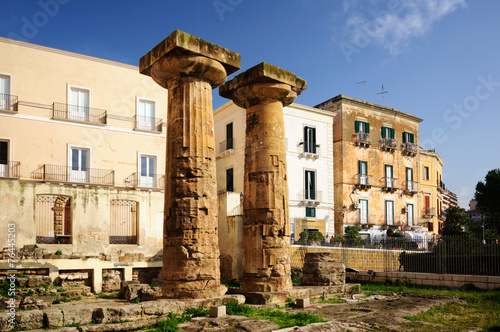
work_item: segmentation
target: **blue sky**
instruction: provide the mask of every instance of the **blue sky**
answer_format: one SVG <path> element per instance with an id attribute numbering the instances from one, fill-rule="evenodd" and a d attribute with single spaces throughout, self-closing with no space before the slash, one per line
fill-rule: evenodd
<path id="1" fill-rule="evenodd" d="M 445 162 L 443 179 L 447 187 L 458 193 L 461 206 L 466 207 L 475 190 L 476 183 L 484 178 L 488 170 L 500 167 L 500 149 L 497 134 L 500 123 L 500 1 L 490 0 L 358 0 L 347 1 L 317 0 L 191 0 L 149 1 L 45 0 L 35 1 L 1 0 L 0 36 L 116 61 L 137 65 L 140 57 L 175 30 L 179 29 L 240 53 L 243 70 L 264 61 L 294 72 L 308 81 L 308 89 L 298 97 L 297 103 L 312 106 L 339 94 L 365 99 L 364 85 L 356 82 L 367 81 L 367 101 L 386 105 L 415 115 L 425 120 L 420 124 L 420 145 L 427 149 L 435 148 Z M 226 103 L 214 90 L 214 108 Z M 385 101 L 378 93 L 382 91 L 382 84 L 387 92 Z"/>

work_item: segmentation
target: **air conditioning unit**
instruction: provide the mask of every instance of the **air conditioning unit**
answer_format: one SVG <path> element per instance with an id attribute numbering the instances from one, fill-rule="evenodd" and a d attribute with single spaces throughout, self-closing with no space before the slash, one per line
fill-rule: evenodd
<path id="1" fill-rule="evenodd" d="M 354 205 L 354 209 L 359 209 L 359 203 L 354 203 L 353 207 Z"/>
<path id="2" fill-rule="evenodd" d="M 402 213 L 404 213 L 402 214 L 407 213 L 407 209 L 406 208 L 402 208 Z"/>

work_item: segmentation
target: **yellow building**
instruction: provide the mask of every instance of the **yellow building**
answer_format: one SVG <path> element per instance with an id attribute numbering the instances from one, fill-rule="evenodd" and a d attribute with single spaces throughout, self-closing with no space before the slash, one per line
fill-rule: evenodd
<path id="1" fill-rule="evenodd" d="M 442 180 L 442 169 L 444 163 L 438 154 L 433 151 L 428 151 L 419 149 L 420 154 L 421 188 L 421 205 L 422 209 L 421 214 L 423 223 L 427 223 L 428 232 L 432 234 L 437 234 L 442 228 L 445 217 L 443 210 L 443 194 L 445 190 Z"/>
<path id="2" fill-rule="evenodd" d="M 401 229 L 404 225 L 406 230 L 423 231 L 420 217 L 419 158 L 418 150 L 419 132 L 419 124 L 422 120 L 415 116 L 398 110 L 340 95 L 315 106 L 319 108 L 335 113 L 333 129 L 335 212 L 335 233 L 342 233 L 346 225 L 358 225 L 363 228 L 362 233 L 369 235 L 375 239 L 384 235 L 387 229 Z"/>
<path id="3" fill-rule="evenodd" d="M 167 104 L 167 92 L 148 77 L 140 75 L 137 67 L 4 38 L 0 38 L 0 211 L 0 225 L 15 224 L 17 248 L 36 245 L 42 251 L 90 258 L 86 261 L 58 260 L 48 264 L 51 276 L 55 276 L 58 270 L 88 270 L 93 274 L 94 290 L 99 291 L 102 269 L 112 269 L 117 262 L 125 262 L 119 269 L 126 279 L 131 279 L 134 268 L 161 267 L 161 255 L 163 236 L 163 179 L 166 139 L 164 126 Z M 6 227 L 0 234 L 0 246 L 8 247 Z M 18 268 L 39 266 L 40 262 L 21 261 Z M 0 262 L 0 270 L 6 267 Z"/>

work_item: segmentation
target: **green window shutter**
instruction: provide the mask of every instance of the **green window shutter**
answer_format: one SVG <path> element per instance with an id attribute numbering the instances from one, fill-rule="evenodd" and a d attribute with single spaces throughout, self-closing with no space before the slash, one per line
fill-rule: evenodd
<path id="1" fill-rule="evenodd" d="M 370 127 L 369 123 L 366 123 L 366 133 L 370 133 Z"/>
<path id="2" fill-rule="evenodd" d="M 381 136 L 382 138 L 386 138 L 386 127 L 382 126 L 381 129 Z"/>
<path id="3" fill-rule="evenodd" d="M 360 121 L 355 121 L 355 133 L 358 133 L 359 131 L 359 125 Z"/>
<path id="4" fill-rule="evenodd" d="M 391 128 L 390 132 L 391 130 L 391 138 L 394 139 L 395 137 L 395 129 Z"/>
<path id="5" fill-rule="evenodd" d="M 402 135 L 402 139 L 403 143 L 406 143 L 406 132 L 403 132 Z"/>
<path id="6" fill-rule="evenodd" d="M 362 166 L 361 167 L 362 161 L 358 161 L 358 174 L 361 174 Z"/>
<path id="7" fill-rule="evenodd" d="M 410 142 L 413 143 L 414 143 L 414 134 L 410 134 Z"/>

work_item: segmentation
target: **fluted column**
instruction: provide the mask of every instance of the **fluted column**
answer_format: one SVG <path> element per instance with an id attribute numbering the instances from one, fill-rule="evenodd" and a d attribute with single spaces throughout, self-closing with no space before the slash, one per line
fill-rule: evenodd
<path id="1" fill-rule="evenodd" d="M 286 144 L 283 111 L 283 107 L 293 102 L 306 86 L 306 82 L 292 73 L 266 63 L 261 63 L 222 85 L 219 90 L 221 96 L 232 99 L 235 104 L 246 109 L 245 174 L 244 182 L 243 219 L 243 290 L 249 292 L 285 292 L 292 288 L 290 268 L 290 229 L 288 205 L 288 189 L 286 165 Z"/>
<path id="2" fill-rule="evenodd" d="M 167 134 L 165 201 L 164 216 L 163 280 L 163 296 L 167 298 L 209 298 L 221 296 L 225 291 L 225 287 L 220 285 L 220 271 L 218 237 L 217 198 L 214 128 L 212 97 L 212 89 L 223 83 L 228 74 L 239 68 L 239 55 L 223 48 L 177 30 L 145 56 L 141 60 L 141 73 L 149 75 L 160 85 L 168 89 Z"/>

